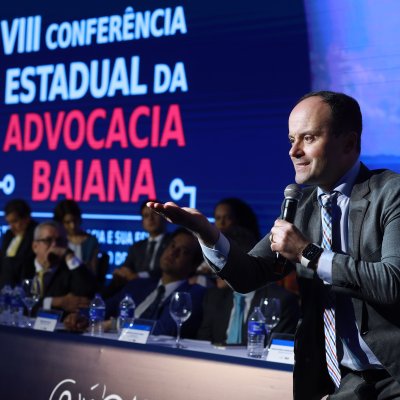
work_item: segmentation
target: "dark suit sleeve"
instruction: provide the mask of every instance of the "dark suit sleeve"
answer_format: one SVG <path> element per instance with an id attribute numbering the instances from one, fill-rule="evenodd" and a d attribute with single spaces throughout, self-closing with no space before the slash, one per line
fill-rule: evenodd
<path id="1" fill-rule="evenodd" d="M 201 323 L 203 312 L 203 301 L 206 288 L 199 285 L 195 284 L 190 286 L 189 293 L 191 294 L 192 300 L 192 312 L 191 316 L 183 327 L 182 330 L 182 336 L 189 338 L 196 338 L 196 335 Z"/>
<path id="2" fill-rule="evenodd" d="M 35 255 L 32 249 L 33 234 L 36 223 L 31 221 L 24 236 L 15 256 L 13 257 L 7 257 L 6 252 L 9 245 L 14 236 L 10 230 L 7 231 L 2 242 L 0 274 L 0 288 L 5 284 L 9 284 L 12 286 L 19 285 L 23 279 L 32 279 L 35 273 L 34 261 Z"/>
<path id="3" fill-rule="evenodd" d="M 70 292 L 74 294 L 79 296 L 83 296 L 91 298 L 94 296 L 96 288 L 96 283 L 95 278 L 93 274 L 86 266 L 87 265 L 82 264 L 77 268 L 71 271 L 70 272 Z"/>
<path id="4" fill-rule="evenodd" d="M 212 308 L 216 306 L 215 301 L 214 303 L 210 297 L 212 291 L 207 290 L 204 296 L 203 303 L 203 316 L 201 324 L 196 336 L 200 340 L 207 340 L 212 341 L 212 329 L 213 319 L 212 314 L 213 316 Z"/>
<path id="5" fill-rule="evenodd" d="M 119 309 L 119 304 L 124 297 L 127 292 L 124 288 L 111 297 L 109 298 L 105 301 L 106 309 L 106 314 L 105 319 L 109 319 L 112 317 L 118 317 Z"/>

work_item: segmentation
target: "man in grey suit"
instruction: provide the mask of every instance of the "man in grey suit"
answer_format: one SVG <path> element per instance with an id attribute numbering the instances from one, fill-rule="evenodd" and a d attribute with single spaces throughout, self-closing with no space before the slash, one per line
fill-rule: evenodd
<path id="1" fill-rule="evenodd" d="M 294 380 L 294 395 L 296 399 L 319 399 L 327 395 L 329 399 L 400 399 L 400 176 L 388 170 L 370 170 L 359 161 L 361 142 L 362 118 L 358 103 L 350 97 L 340 93 L 324 91 L 311 93 L 301 98 L 292 111 L 289 118 L 290 157 L 294 165 L 297 183 L 306 185 L 293 224 L 281 219 L 276 220 L 270 232 L 247 255 L 231 243 L 196 210 L 179 208 L 173 203 L 152 203 L 148 205 L 175 223 L 183 225 L 197 233 L 206 257 L 221 277 L 227 280 L 236 291 L 246 292 L 280 278 L 296 268 L 300 290 L 302 316 L 296 334 Z M 277 267 L 276 252 L 287 260 L 282 271 Z M 331 202 L 325 203 L 329 195 Z"/>

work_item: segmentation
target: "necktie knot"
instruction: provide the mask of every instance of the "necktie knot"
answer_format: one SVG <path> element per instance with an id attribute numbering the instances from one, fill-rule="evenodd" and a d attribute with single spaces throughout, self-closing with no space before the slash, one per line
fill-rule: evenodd
<path id="1" fill-rule="evenodd" d="M 332 207 L 333 200 L 338 196 L 339 192 L 335 191 L 331 193 L 324 193 L 320 195 L 320 200 L 322 207 L 324 207 L 326 209 L 331 209 Z"/>

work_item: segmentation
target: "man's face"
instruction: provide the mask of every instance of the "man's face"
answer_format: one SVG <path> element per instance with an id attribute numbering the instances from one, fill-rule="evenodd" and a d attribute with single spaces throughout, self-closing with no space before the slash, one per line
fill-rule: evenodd
<path id="1" fill-rule="evenodd" d="M 151 235 L 157 235 L 164 232 L 165 227 L 165 223 L 164 218 L 147 207 L 144 207 L 142 211 L 142 223 L 144 230 L 145 230 Z"/>
<path id="2" fill-rule="evenodd" d="M 298 184 L 304 184 L 317 185 L 326 190 L 331 190 L 333 186 L 346 171 L 349 166 L 349 154 L 354 154 L 355 143 L 354 142 L 355 135 L 345 134 L 337 136 L 331 133 L 330 129 L 331 115 L 331 110 L 328 104 L 324 103 L 320 97 L 315 96 L 306 99 L 297 104 L 290 114 L 289 121 L 289 139 L 291 146 L 289 153 L 294 166 L 296 175 L 295 179 Z"/>
<path id="3" fill-rule="evenodd" d="M 55 227 L 49 226 L 43 226 L 40 230 L 38 237 L 33 241 L 32 247 L 38 261 L 42 266 L 47 266 L 48 262 L 48 256 L 49 252 L 52 248 L 57 246 L 61 239 L 58 231 Z"/>
<path id="4" fill-rule="evenodd" d="M 23 235 L 26 230 L 28 226 L 30 221 L 30 217 L 26 217 L 24 218 L 20 217 L 17 213 L 13 212 L 11 212 L 5 216 L 5 219 L 10 228 L 14 235 Z"/>
<path id="5" fill-rule="evenodd" d="M 196 253 L 198 244 L 197 239 L 188 234 L 180 233 L 173 237 L 161 256 L 160 261 L 160 267 L 163 272 L 179 280 L 188 277 L 193 268 L 193 264 L 194 254 Z"/>

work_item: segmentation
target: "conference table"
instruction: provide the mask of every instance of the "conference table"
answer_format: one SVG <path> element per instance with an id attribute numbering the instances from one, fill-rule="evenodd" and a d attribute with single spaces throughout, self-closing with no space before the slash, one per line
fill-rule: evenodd
<path id="1" fill-rule="evenodd" d="M 0 326 L 0 399 L 29 400 L 147 400 L 253 399 L 276 399 L 283 400 L 292 398 L 292 365 L 248 358 L 244 347 L 216 347 L 207 342 L 183 339 L 184 349 L 174 348 L 174 339 L 166 336 L 151 336 L 146 344 L 119 341 L 116 334 L 105 334 L 101 337 L 93 337 L 86 334 L 76 334 L 58 330 L 51 332 L 5 326 Z"/>

